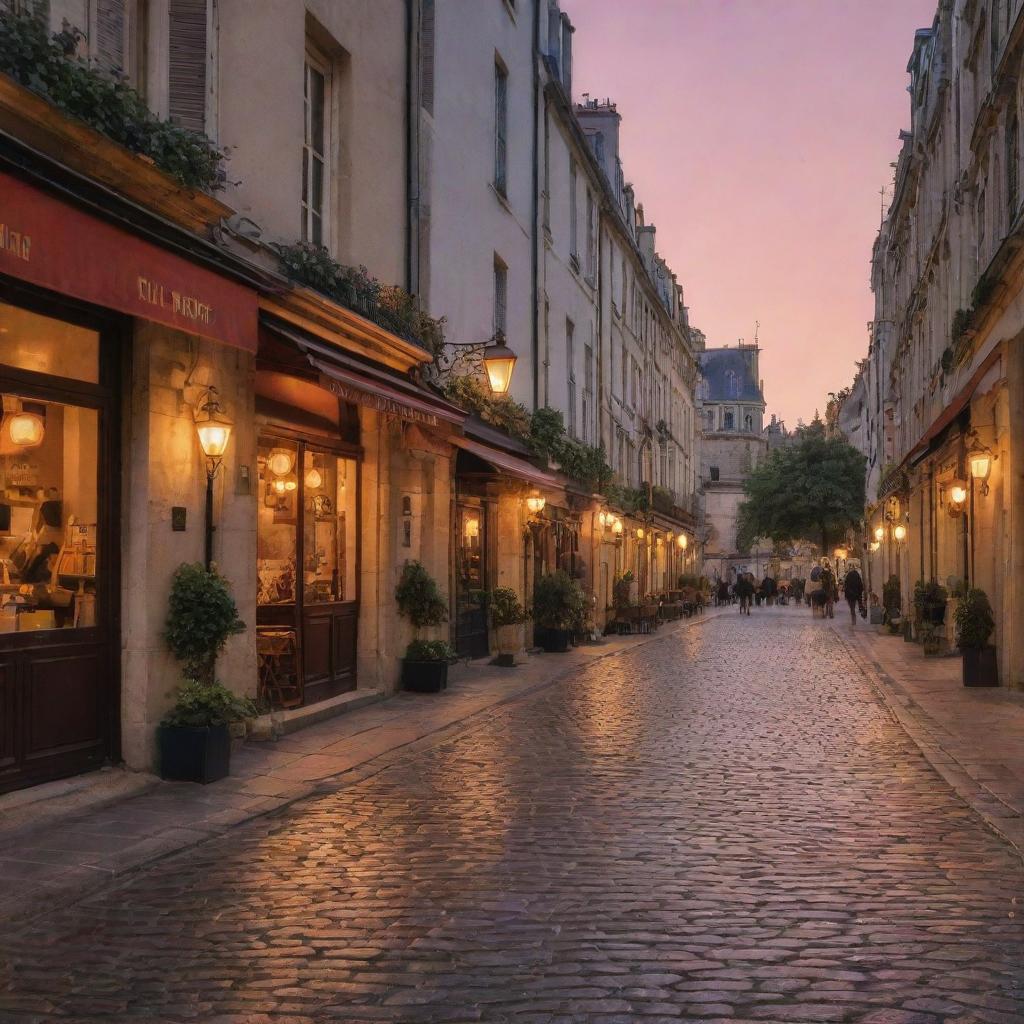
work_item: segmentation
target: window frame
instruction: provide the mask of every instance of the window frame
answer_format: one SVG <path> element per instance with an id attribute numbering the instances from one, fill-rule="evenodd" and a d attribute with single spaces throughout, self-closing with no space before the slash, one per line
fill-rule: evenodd
<path id="1" fill-rule="evenodd" d="M 319 51 L 307 44 L 304 55 L 303 84 L 302 190 L 300 195 L 301 225 L 300 237 L 303 242 L 331 249 L 331 160 L 333 140 L 333 71 L 331 63 Z M 318 74 L 323 82 L 322 111 L 322 152 L 317 154 L 313 146 L 313 105 L 310 92 L 311 72 Z M 315 212 L 312 205 L 313 183 L 313 171 L 315 159 L 319 159 L 321 170 L 320 210 Z M 320 239 L 314 238 L 313 217 L 319 218 Z"/>
<path id="2" fill-rule="evenodd" d="M 509 71 L 496 53 L 494 64 L 494 152 L 493 185 L 498 194 L 506 199 L 508 191 L 508 101 Z"/>

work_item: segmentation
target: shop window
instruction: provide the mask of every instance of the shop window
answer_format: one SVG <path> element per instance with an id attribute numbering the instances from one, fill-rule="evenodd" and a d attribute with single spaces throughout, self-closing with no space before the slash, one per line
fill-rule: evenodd
<path id="1" fill-rule="evenodd" d="M 356 529 L 357 463 L 351 459 L 311 449 L 300 450 L 294 442 L 277 441 L 259 445 L 259 510 L 257 544 L 258 568 L 258 603 L 263 606 L 296 604 L 297 591 L 298 539 L 302 541 L 302 598 L 305 606 L 356 600 Z"/>
<path id="2" fill-rule="evenodd" d="M 98 486 L 99 415 L 97 410 L 3 393 L 0 423 L 0 558 L 2 577 L 0 594 L 0 633 L 93 627 L 97 624 L 98 533 Z M 6 350 L 13 344 L 5 334 L 0 341 Z M 58 332 L 67 326 L 48 320 Z"/>
<path id="3" fill-rule="evenodd" d="M 349 601 L 356 600 L 355 558 L 356 542 L 355 527 L 356 461 L 326 453 L 305 450 L 303 465 L 304 501 L 304 599 L 306 604 Z"/>
<path id="4" fill-rule="evenodd" d="M 93 331 L 0 302 L 0 363 L 23 370 L 94 383 L 99 382 L 99 335 Z"/>
<path id="5" fill-rule="evenodd" d="M 298 455 L 296 444 L 279 443 L 272 446 L 260 445 L 258 453 L 259 493 L 257 541 L 258 571 L 258 603 L 262 605 L 293 604 L 296 599 L 296 542 L 298 483 L 296 470 Z"/>

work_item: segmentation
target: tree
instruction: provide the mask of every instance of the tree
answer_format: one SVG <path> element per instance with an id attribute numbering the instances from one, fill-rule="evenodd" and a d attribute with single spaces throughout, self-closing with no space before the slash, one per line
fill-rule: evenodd
<path id="1" fill-rule="evenodd" d="M 751 473 L 744 485 L 746 499 L 739 508 L 737 544 L 742 551 L 760 536 L 778 543 L 791 542 L 806 538 L 820 538 L 823 552 L 828 550 L 830 541 L 841 539 L 848 528 L 854 526 L 862 519 L 865 502 L 865 458 L 842 437 L 827 437 L 823 426 L 817 418 L 811 425 L 803 428 L 796 443 L 776 450 Z"/>

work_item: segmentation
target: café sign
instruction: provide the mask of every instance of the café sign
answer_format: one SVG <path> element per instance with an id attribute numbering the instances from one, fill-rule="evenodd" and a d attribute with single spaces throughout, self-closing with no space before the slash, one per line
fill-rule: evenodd
<path id="1" fill-rule="evenodd" d="M 0 173 L 0 272 L 59 293 L 254 352 L 257 338 L 257 297 L 256 292 L 96 218 L 16 178 Z"/>

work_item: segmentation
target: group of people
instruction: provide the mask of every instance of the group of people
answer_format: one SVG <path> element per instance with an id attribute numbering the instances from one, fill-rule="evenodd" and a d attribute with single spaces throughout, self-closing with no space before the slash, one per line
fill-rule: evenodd
<path id="1" fill-rule="evenodd" d="M 740 614 L 750 615 L 752 606 L 761 602 L 786 604 L 790 594 L 799 603 L 805 600 L 814 613 L 820 611 L 823 618 L 834 619 L 836 603 L 841 595 L 849 605 L 851 624 L 856 625 L 857 615 L 866 616 L 865 587 L 862 576 L 855 567 L 849 568 L 840 582 L 827 557 L 812 569 L 808 580 L 793 580 L 781 585 L 772 577 L 766 576 L 759 585 L 752 573 L 740 573 L 733 585 L 720 579 L 713 591 L 716 606 L 738 602 Z"/>

